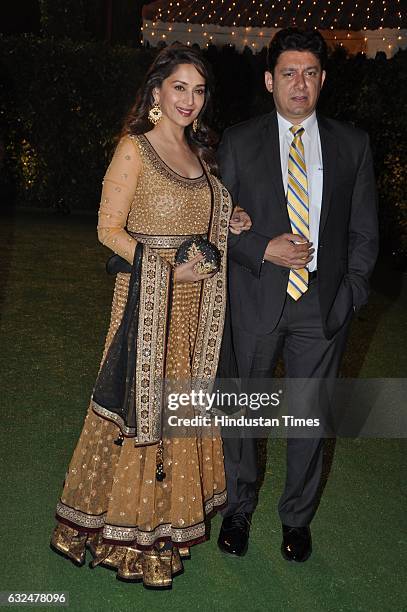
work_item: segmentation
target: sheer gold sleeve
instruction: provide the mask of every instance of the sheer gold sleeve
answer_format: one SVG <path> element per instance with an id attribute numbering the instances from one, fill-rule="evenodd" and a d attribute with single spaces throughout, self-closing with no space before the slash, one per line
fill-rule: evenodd
<path id="1" fill-rule="evenodd" d="M 126 136 L 119 143 L 104 177 L 99 213 L 97 231 L 99 241 L 132 264 L 137 241 L 129 235 L 125 229 L 129 212 L 133 201 L 139 176 L 141 172 L 142 164 L 140 155 L 131 138 Z"/>

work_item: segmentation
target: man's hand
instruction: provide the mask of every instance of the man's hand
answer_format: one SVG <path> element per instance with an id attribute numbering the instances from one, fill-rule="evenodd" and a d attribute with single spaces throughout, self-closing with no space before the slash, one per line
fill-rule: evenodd
<path id="1" fill-rule="evenodd" d="M 236 206 L 233 211 L 229 224 L 229 229 L 233 234 L 238 235 L 243 231 L 247 231 L 251 228 L 252 224 L 251 218 L 246 211 L 238 206 Z"/>
<path id="2" fill-rule="evenodd" d="M 314 250 L 311 242 L 304 240 L 304 238 L 298 235 L 286 233 L 279 236 L 269 241 L 264 254 L 264 259 L 274 264 L 292 269 L 297 269 L 304 268 L 313 258 Z"/>

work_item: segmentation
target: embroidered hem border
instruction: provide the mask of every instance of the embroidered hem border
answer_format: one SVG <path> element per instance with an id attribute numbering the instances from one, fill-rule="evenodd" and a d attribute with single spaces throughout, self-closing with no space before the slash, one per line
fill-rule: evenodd
<path id="1" fill-rule="evenodd" d="M 204 521 L 188 527 L 182 528 L 177 528 L 168 523 L 159 525 L 153 530 L 149 532 L 141 531 L 136 527 L 128 527 L 112 525 L 105 523 L 106 512 L 101 515 L 90 515 L 70 507 L 59 501 L 56 510 L 56 514 L 60 517 L 81 528 L 94 529 L 98 529 L 103 528 L 103 538 L 119 541 L 128 542 L 136 541 L 138 544 L 147 546 L 153 544 L 159 538 L 170 537 L 173 542 L 189 542 L 196 539 L 202 538 L 205 534 L 206 530 Z M 210 514 L 215 507 L 223 505 L 226 501 L 227 495 L 226 489 L 223 492 L 214 494 L 214 496 L 205 503 L 204 511 L 206 515 Z"/>

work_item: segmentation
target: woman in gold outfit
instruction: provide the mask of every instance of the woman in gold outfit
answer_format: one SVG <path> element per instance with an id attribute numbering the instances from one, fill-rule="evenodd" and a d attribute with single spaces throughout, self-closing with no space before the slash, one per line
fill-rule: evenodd
<path id="1" fill-rule="evenodd" d="M 93 555 L 92 567 L 99 565 L 115 569 L 119 579 L 141 581 L 147 587 L 171 587 L 172 577 L 183 570 L 182 559 L 189 556 L 189 546 L 205 539 L 205 518 L 227 501 L 221 437 L 215 427 L 209 434 L 180 437 L 162 435 L 161 425 L 165 408 L 158 379 L 211 381 L 215 377 L 220 348 L 226 304 L 226 252 L 231 203 L 229 195 L 213 173 L 216 167 L 212 150 L 212 134 L 205 122 L 210 106 L 210 75 L 201 54 L 187 47 L 174 45 L 160 52 L 150 69 L 125 124 L 121 138 L 105 176 L 99 213 L 98 234 L 99 240 L 132 267 L 117 273 L 110 324 L 99 374 L 81 434 L 70 464 L 56 512 L 58 521 L 51 540 L 52 548 L 80 565 L 84 564 L 87 547 Z M 198 265 L 204 257 L 200 254 L 174 267 L 175 253 L 182 242 L 193 235 L 204 235 L 222 253 L 219 272 L 205 273 Z M 243 212 L 230 228 L 237 233 L 251 225 Z"/>

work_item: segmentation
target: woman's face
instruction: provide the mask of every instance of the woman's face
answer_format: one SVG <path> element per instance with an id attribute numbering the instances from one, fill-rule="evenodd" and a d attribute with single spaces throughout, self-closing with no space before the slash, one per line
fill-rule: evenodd
<path id="1" fill-rule="evenodd" d="M 176 67 L 173 73 L 162 82 L 161 87 L 153 92 L 155 101 L 159 103 L 164 117 L 179 126 L 184 128 L 191 124 L 199 114 L 205 102 L 205 79 L 192 64 L 181 64 Z"/>

